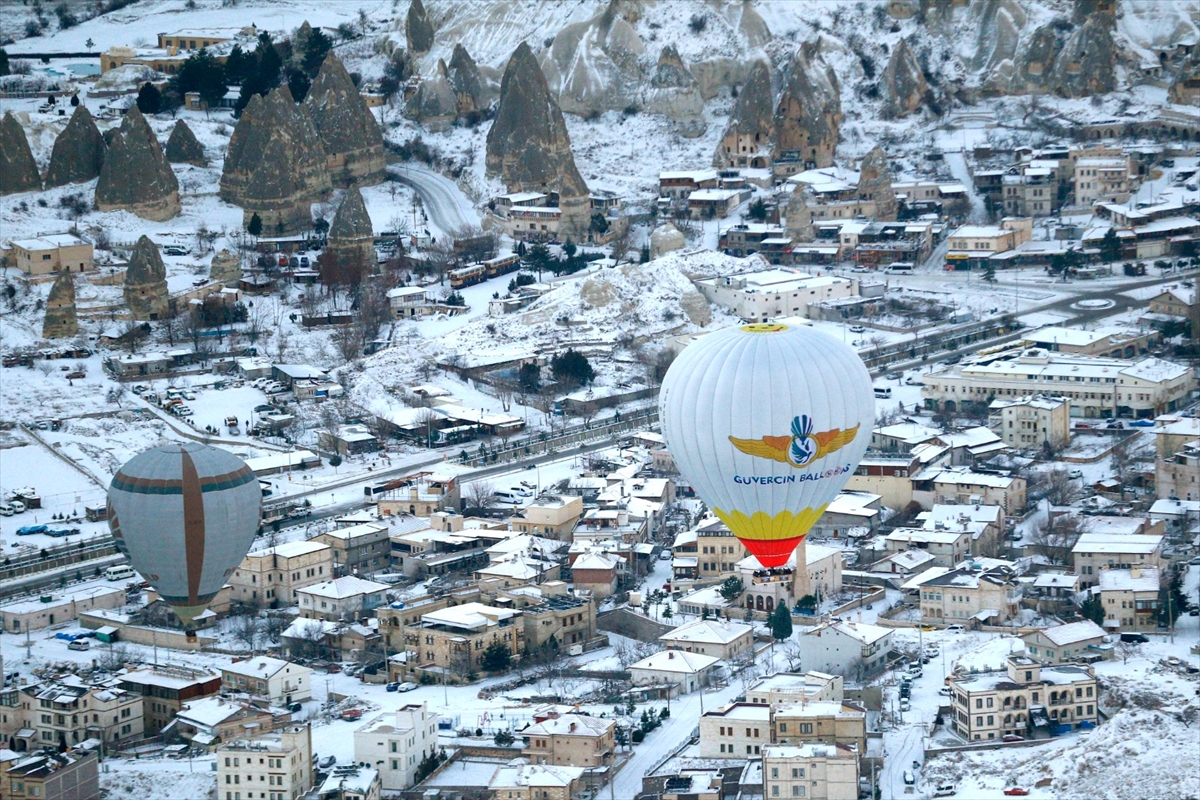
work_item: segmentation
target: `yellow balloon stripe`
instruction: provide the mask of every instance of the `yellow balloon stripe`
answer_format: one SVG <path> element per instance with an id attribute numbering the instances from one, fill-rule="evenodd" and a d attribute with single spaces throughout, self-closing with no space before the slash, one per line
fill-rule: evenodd
<path id="1" fill-rule="evenodd" d="M 828 503 L 817 508 L 806 508 L 797 513 L 787 510 L 780 512 L 773 516 L 761 511 L 754 512 L 751 516 L 736 510 L 728 512 L 714 506 L 713 511 L 739 539 L 766 541 L 797 538 L 805 535 L 826 510 Z"/>

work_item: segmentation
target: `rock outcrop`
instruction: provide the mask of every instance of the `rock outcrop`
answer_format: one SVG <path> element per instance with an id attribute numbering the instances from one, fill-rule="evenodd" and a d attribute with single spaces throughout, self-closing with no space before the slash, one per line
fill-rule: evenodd
<path id="1" fill-rule="evenodd" d="M 918 110 L 928 88 L 924 75 L 916 56 L 906 40 L 901 39 L 894 48 L 881 77 L 880 88 L 883 99 L 882 114 L 885 119 L 892 119 L 904 117 Z"/>
<path id="2" fill-rule="evenodd" d="M 785 210 L 785 229 L 795 242 L 813 241 L 814 237 L 811 210 L 808 206 L 805 194 L 805 188 L 802 184 L 796 188 L 789 197 Z"/>
<path id="3" fill-rule="evenodd" d="M 766 23 L 756 10 L 750 0 L 743 0 L 740 10 L 740 15 L 737 26 L 738 32 L 745 36 L 751 48 L 766 46 L 771 40 L 771 32 Z"/>
<path id="4" fill-rule="evenodd" d="M 621 14 L 619 0 L 612 0 L 605 10 L 588 21 L 566 25 L 555 37 L 542 62 L 545 78 L 563 111 L 585 116 L 610 110 L 622 110 L 633 104 L 642 77 L 640 59 L 645 50 L 644 44 L 634 28 Z"/>
<path id="5" fill-rule="evenodd" d="M 173 128 L 165 149 L 167 160 L 172 163 L 187 163 L 202 167 L 207 163 L 203 147 L 184 120 L 178 120 Z"/>
<path id="6" fill-rule="evenodd" d="M 145 219 L 163 221 L 177 216 L 181 211 L 178 182 L 152 129 L 137 107 L 133 106 L 127 112 L 106 154 L 96 189 L 96 205 L 100 211 L 125 210 Z"/>
<path id="7" fill-rule="evenodd" d="M 429 52 L 433 45 L 434 39 L 434 29 L 421 0 L 412 0 L 407 14 L 406 25 L 406 40 L 408 52 L 414 55 L 422 55 Z"/>
<path id="8" fill-rule="evenodd" d="M 281 86 L 263 98 L 255 95 L 247 105 L 231 137 L 220 183 L 220 198 L 242 207 L 245 225 L 257 212 L 268 235 L 290 234 L 307 229 L 311 224 L 311 204 L 325 198 L 332 187 L 326 154 L 312 119 L 305 107 L 295 104 L 288 89 Z"/>
<path id="9" fill-rule="evenodd" d="M 857 190 L 857 200 L 864 202 L 873 202 L 875 206 L 875 218 L 884 221 L 895 221 L 897 214 L 897 205 L 886 155 L 880 146 L 876 146 L 869 152 L 860 165 L 860 174 Z"/>
<path id="10" fill-rule="evenodd" d="M 211 261 L 209 277 L 211 281 L 219 283 L 224 287 L 235 287 L 242 277 L 241 261 L 237 253 L 224 249 L 214 254 Z"/>
<path id="11" fill-rule="evenodd" d="M 461 116 L 483 111 L 489 108 L 494 98 L 494 93 L 489 83 L 485 80 L 476 63 L 464 46 L 460 43 L 455 45 L 449 65 L 448 78 L 456 98 L 457 113 Z"/>
<path id="12" fill-rule="evenodd" d="M 346 264 L 357 264 L 366 269 L 375 263 L 373 226 L 360 192 L 355 188 L 351 188 L 346 193 L 342 203 L 338 209 L 329 230 L 326 248 L 326 253 Z"/>
<path id="13" fill-rule="evenodd" d="M 165 268 L 158 246 L 144 234 L 137 242 L 126 269 L 123 292 L 125 301 L 133 320 L 146 321 L 164 319 L 169 316 L 169 299 Z"/>
<path id="14" fill-rule="evenodd" d="M 1171 86 L 1168 92 L 1168 101 L 1172 103 L 1200 106 L 1200 60 L 1198 62 L 1181 71 Z"/>
<path id="15" fill-rule="evenodd" d="M 696 80 L 673 45 L 667 45 L 661 50 L 656 69 L 644 96 L 645 110 L 651 113 L 663 114 L 671 119 L 680 135 L 690 138 L 702 135 L 707 126 L 704 114 L 704 100 L 699 90 Z"/>
<path id="16" fill-rule="evenodd" d="M 42 337 L 46 339 L 56 339 L 71 338 L 77 335 L 79 331 L 77 317 L 75 288 L 73 274 L 65 270 L 60 272 L 49 292 L 43 324 Z"/>
<path id="17" fill-rule="evenodd" d="M 439 132 L 448 130 L 458 116 L 458 101 L 456 93 L 447 77 L 447 69 L 445 64 L 439 59 L 436 77 L 422 81 L 413 95 L 405 105 L 405 116 L 422 122 L 430 131 Z"/>
<path id="18" fill-rule="evenodd" d="M 758 168 L 769 166 L 773 155 L 775 144 L 774 106 L 770 71 L 766 62 L 758 61 L 754 66 L 748 79 L 739 92 L 733 112 L 714 158 L 716 166 L 731 167 L 751 167 Z"/>
<path id="19" fill-rule="evenodd" d="M 1116 89 L 1116 78 L 1117 46 L 1114 41 L 1115 17 L 1113 11 L 1098 11 L 1087 16 L 1082 25 L 1073 32 L 1064 45 L 1056 61 L 1051 80 L 1050 90 L 1060 96 L 1074 98 L 1084 97 L 1111 92 Z"/>
<path id="20" fill-rule="evenodd" d="M 386 172 L 385 151 L 382 134 L 377 121 L 340 60 L 331 52 L 326 57 L 304 101 L 303 108 L 310 114 L 328 158 L 330 175 L 333 185 L 341 187 L 374 185 L 383 181 Z"/>
<path id="21" fill-rule="evenodd" d="M 529 45 L 523 41 L 510 57 L 502 78 L 499 103 L 486 143 L 486 172 L 489 177 L 501 177 L 509 191 L 558 192 L 562 217 L 561 226 L 565 234 L 580 238 L 590 221 L 588 189 L 576 166 L 562 112 L 551 95 L 544 76 Z"/>
<path id="22" fill-rule="evenodd" d="M 778 160 L 797 162 L 801 165 L 810 164 L 818 168 L 831 166 L 838 139 L 842 117 L 839 82 L 834 71 L 820 55 L 820 40 L 809 40 L 798 49 L 791 63 L 788 78 L 775 113 L 775 127 L 777 138 Z"/>
<path id="23" fill-rule="evenodd" d="M 11 112 L 6 112 L 0 123 L 0 195 L 4 195 L 41 189 L 41 178 L 28 141 L 20 124 Z"/>
<path id="24" fill-rule="evenodd" d="M 48 188 L 74 183 L 82 183 L 98 178 L 104 162 L 106 143 L 86 105 L 81 104 L 75 108 L 67 125 L 55 140 L 45 182 Z"/>
<path id="25" fill-rule="evenodd" d="M 652 260 L 667 253 L 682 249 L 686 244 L 686 240 L 682 232 L 670 222 L 664 222 L 655 228 L 650 237 L 649 248 L 649 256 Z"/>

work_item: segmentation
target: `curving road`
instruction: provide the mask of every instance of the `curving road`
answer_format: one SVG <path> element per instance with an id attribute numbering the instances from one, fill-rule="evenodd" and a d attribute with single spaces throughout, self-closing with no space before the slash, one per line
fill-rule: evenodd
<path id="1" fill-rule="evenodd" d="M 431 223 L 445 235 L 466 227 L 480 225 L 481 218 L 474 204 L 451 179 L 420 164 L 407 162 L 388 166 L 389 173 L 402 183 L 411 186 L 420 197 Z"/>

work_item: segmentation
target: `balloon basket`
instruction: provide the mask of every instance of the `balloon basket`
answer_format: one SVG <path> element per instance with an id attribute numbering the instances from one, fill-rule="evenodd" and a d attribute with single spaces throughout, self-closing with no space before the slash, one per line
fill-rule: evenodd
<path id="1" fill-rule="evenodd" d="M 185 630 L 185 634 L 188 642 L 193 643 L 197 642 L 197 636 L 195 630 Z"/>

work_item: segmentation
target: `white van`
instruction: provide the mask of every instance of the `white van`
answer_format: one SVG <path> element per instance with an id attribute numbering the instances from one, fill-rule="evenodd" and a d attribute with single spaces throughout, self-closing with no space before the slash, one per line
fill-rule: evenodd
<path id="1" fill-rule="evenodd" d="M 494 493 L 495 500 L 500 503 L 511 504 L 518 504 L 527 498 L 525 498 L 517 494 L 511 490 L 499 490 Z"/>
<path id="2" fill-rule="evenodd" d="M 892 389 L 889 387 L 878 387 L 874 387 L 874 394 L 876 399 L 890 399 L 892 395 Z"/>
<path id="3" fill-rule="evenodd" d="M 125 565 L 121 566 L 108 567 L 105 572 L 106 581 L 117 581 L 136 577 L 136 573 L 131 566 Z"/>
<path id="4" fill-rule="evenodd" d="M 889 274 L 903 274 L 910 275 L 914 273 L 914 265 L 909 262 L 894 262 L 885 269 L 885 272 Z"/>

